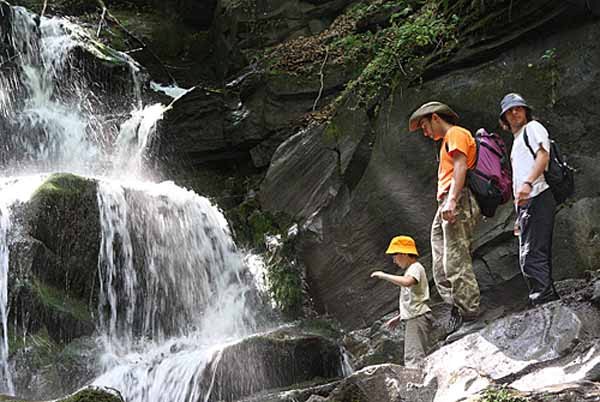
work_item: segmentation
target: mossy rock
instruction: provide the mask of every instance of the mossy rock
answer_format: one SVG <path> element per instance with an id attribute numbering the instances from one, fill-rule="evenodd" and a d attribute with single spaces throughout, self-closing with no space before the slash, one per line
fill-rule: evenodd
<path id="1" fill-rule="evenodd" d="M 54 402 L 124 402 L 124 399 L 120 396 L 101 388 L 95 388 L 91 387 L 89 388 L 83 389 L 67 397 L 59 399 L 55 399 Z M 0 396 L 0 401 L 29 402 L 31 401 L 5 396 Z"/>
<path id="2" fill-rule="evenodd" d="M 121 396 L 116 395 L 112 392 L 98 388 L 86 388 L 66 398 L 58 400 L 58 402 L 125 402 Z"/>
<path id="3" fill-rule="evenodd" d="M 97 273 L 98 258 L 100 243 L 100 222 L 97 200 L 97 182 L 71 174 L 53 174 L 39 187 L 25 207 L 25 217 L 28 233 L 32 238 L 39 242 L 33 251 L 36 255 L 33 259 L 31 270 L 41 284 L 62 291 L 78 300 L 93 300 Z"/>
<path id="4" fill-rule="evenodd" d="M 65 345 L 54 340 L 47 331 L 45 327 L 35 333 L 29 333 L 25 336 L 17 336 L 11 335 L 9 339 L 10 360 L 15 369 L 12 374 L 13 382 L 21 398 L 35 400 L 44 400 L 52 398 L 60 398 L 68 394 L 75 392 L 91 382 L 97 375 L 96 369 L 100 353 L 95 337 L 91 336 L 81 337 Z"/>

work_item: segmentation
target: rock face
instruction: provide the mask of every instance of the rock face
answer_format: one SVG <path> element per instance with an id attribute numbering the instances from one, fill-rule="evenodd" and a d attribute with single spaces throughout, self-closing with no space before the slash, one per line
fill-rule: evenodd
<path id="1" fill-rule="evenodd" d="M 283 145 L 276 155 L 285 155 L 286 165 L 281 157 L 274 158 L 261 195 L 264 199 L 292 200 L 280 186 L 269 187 L 269 178 L 274 177 L 297 194 L 297 188 L 319 190 L 309 198 L 303 193 L 298 202 L 273 203 L 273 208 L 282 208 L 305 219 L 304 211 L 320 211 L 305 225 L 303 258 L 308 270 L 314 296 L 323 310 L 337 317 L 348 327 L 364 326 L 396 307 L 396 288 L 368 278 L 369 271 L 382 268 L 395 272 L 383 253 L 390 238 L 400 232 L 414 236 L 428 266 L 429 229 L 436 206 L 435 199 L 436 148 L 430 141 L 418 134 L 408 133 L 406 127 L 409 114 L 421 104 L 432 99 L 442 100 L 456 108 L 463 125 L 473 131 L 481 126 L 497 131 L 498 101 L 507 92 L 519 90 L 535 108 L 537 114 L 569 157 L 569 161 L 578 169 L 575 203 L 563 206 L 558 210 L 554 251 L 555 277 L 559 278 L 579 276 L 596 266 L 597 226 L 594 218 L 583 218 L 582 212 L 597 204 L 598 170 L 594 162 L 600 146 L 592 128 L 600 117 L 596 110 L 598 79 L 595 67 L 600 64 L 598 47 L 593 38 L 600 33 L 600 24 L 595 20 L 587 20 L 575 26 L 564 23 L 531 32 L 528 40 L 519 42 L 513 49 L 503 52 L 492 61 L 442 75 L 419 86 L 399 89 L 388 100 L 372 123 L 375 139 L 370 152 L 365 154 L 368 165 L 348 184 L 339 182 L 314 188 L 306 183 L 325 181 L 321 176 L 300 177 L 297 172 L 309 171 L 315 164 L 310 147 L 302 147 L 303 155 L 285 153 L 290 145 Z M 519 277 L 515 241 L 511 233 L 514 220 L 510 206 L 506 206 L 493 218 L 481 224 L 475 237 L 474 259 L 476 273 L 484 291 L 508 289 L 504 284 Z M 351 128 L 341 133 L 352 138 L 364 136 L 364 130 Z M 504 139 L 511 145 L 511 137 L 503 132 Z M 307 199 L 316 201 L 314 206 L 307 205 Z M 288 169 L 295 174 L 283 174 Z M 297 163 L 304 158 L 307 164 Z"/>
<path id="2" fill-rule="evenodd" d="M 221 66 L 221 76 L 226 77 L 248 64 L 243 51 L 253 48 L 261 48 L 281 42 L 287 39 L 315 34 L 324 30 L 350 1 L 346 0 L 328 0 L 320 2 L 305 0 L 294 0 L 260 1 L 246 0 L 239 1 L 233 0 L 219 0 L 216 12 L 214 34 L 218 41 L 216 46 L 218 59 L 224 61 Z"/>

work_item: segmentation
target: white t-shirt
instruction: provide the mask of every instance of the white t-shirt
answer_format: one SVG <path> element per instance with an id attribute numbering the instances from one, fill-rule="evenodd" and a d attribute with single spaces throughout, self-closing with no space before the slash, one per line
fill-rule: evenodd
<path id="1" fill-rule="evenodd" d="M 424 267 L 418 262 L 416 262 L 409 266 L 403 276 L 409 276 L 414 278 L 417 282 L 416 284 L 410 287 L 401 287 L 399 302 L 400 316 L 402 320 L 407 320 L 421 315 L 431 311 L 427 303 L 429 299 L 429 287 Z"/>
<path id="2" fill-rule="evenodd" d="M 535 160 L 530 150 L 525 143 L 523 133 L 526 129 L 527 136 L 530 147 L 534 154 L 541 148 L 550 153 L 550 142 L 548 132 L 542 124 L 534 120 L 526 124 L 516 135 L 513 144 L 511 154 L 511 159 L 513 178 L 513 194 L 516 194 L 533 169 Z M 544 178 L 542 173 L 533 183 L 533 187 L 529 197 L 533 197 L 541 193 L 549 187 Z"/>

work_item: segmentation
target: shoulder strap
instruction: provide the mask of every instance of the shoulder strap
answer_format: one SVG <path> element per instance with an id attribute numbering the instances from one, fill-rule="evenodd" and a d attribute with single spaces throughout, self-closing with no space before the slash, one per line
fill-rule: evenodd
<path id="1" fill-rule="evenodd" d="M 525 137 L 523 137 L 525 144 L 531 153 L 534 159 L 536 158 L 536 156 L 534 152 L 529 143 L 527 133 L 526 131 L 526 127 L 524 127 L 524 131 L 523 136 Z"/>

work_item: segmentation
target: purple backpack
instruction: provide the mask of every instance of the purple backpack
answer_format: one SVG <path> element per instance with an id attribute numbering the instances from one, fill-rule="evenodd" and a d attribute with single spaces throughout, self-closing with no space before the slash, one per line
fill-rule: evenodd
<path id="1" fill-rule="evenodd" d="M 481 128 L 476 132 L 475 141 L 477 145 L 477 157 L 475 166 L 468 171 L 467 177 L 468 185 L 475 197 L 479 205 L 483 215 L 489 217 L 493 216 L 498 206 L 510 200 L 512 193 L 512 174 L 509 162 L 509 158 L 505 144 L 502 138 L 497 133 L 488 133 L 485 129 Z"/>

